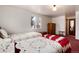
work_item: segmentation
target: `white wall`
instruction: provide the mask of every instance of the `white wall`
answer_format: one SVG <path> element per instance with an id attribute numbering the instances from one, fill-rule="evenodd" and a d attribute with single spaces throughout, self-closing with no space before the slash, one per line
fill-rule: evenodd
<path id="1" fill-rule="evenodd" d="M 25 32 L 34 31 L 36 30 L 32 30 L 31 27 L 31 16 L 33 15 L 41 17 L 42 21 L 42 28 L 35 31 L 43 32 L 41 31 L 47 31 L 47 23 L 49 22 L 50 18 L 45 16 L 35 14 L 27 11 L 23 9 L 9 6 L 0 6 L 0 26 L 4 28 L 10 33 L 18 33 Z"/>
<path id="2" fill-rule="evenodd" d="M 79 39 L 79 11 L 77 11 L 76 14 L 76 39 Z"/>
<path id="3" fill-rule="evenodd" d="M 56 23 L 56 34 L 58 34 L 60 30 L 61 31 L 65 31 L 65 16 L 57 16 L 59 17 L 52 18 L 52 23 Z M 64 34 L 65 36 L 65 33 Z"/>

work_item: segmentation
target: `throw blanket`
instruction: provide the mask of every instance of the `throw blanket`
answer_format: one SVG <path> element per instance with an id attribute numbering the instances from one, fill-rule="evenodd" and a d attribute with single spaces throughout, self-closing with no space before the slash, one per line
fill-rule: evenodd
<path id="1" fill-rule="evenodd" d="M 71 46 L 68 39 L 66 37 L 62 37 L 58 35 L 45 34 L 44 37 L 57 42 L 62 46 L 63 50 L 64 53 L 68 48 L 71 48 Z"/>

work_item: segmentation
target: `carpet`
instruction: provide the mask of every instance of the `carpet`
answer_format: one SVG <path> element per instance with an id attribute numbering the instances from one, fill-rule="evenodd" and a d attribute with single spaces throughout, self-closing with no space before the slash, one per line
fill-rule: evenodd
<path id="1" fill-rule="evenodd" d="M 79 53 L 79 40 L 75 39 L 75 36 L 70 35 L 66 37 L 69 39 L 71 46 L 71 53 Z"/>

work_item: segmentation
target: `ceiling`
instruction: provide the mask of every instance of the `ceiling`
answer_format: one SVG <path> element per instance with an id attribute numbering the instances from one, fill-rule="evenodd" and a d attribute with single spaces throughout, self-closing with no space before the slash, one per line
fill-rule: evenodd
<path id="1" fill-rule="evenodd" d="M 36 13 L 43 15 L 51 16 L 54 17 L 62 15 L 71 16 L 75 16 L 75 11 L 79 10 L 79 6 L 77 5 L 56 5 L 57 9 L 58 10 L 54 11 L 50 8 L 49 7 L 48 5 L 15 5 L 15 7 L 23 8 L 23 9 Z"/>

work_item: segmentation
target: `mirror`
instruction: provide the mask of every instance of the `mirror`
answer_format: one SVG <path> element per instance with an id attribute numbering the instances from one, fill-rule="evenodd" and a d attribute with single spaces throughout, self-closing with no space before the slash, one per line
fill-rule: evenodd
<path id="1" fill-rule="evenodd" d="M 70 21 L 70 30 L 73 31 L 74 25 L 74 21 L 72 21 L 74 20 Z"/>

